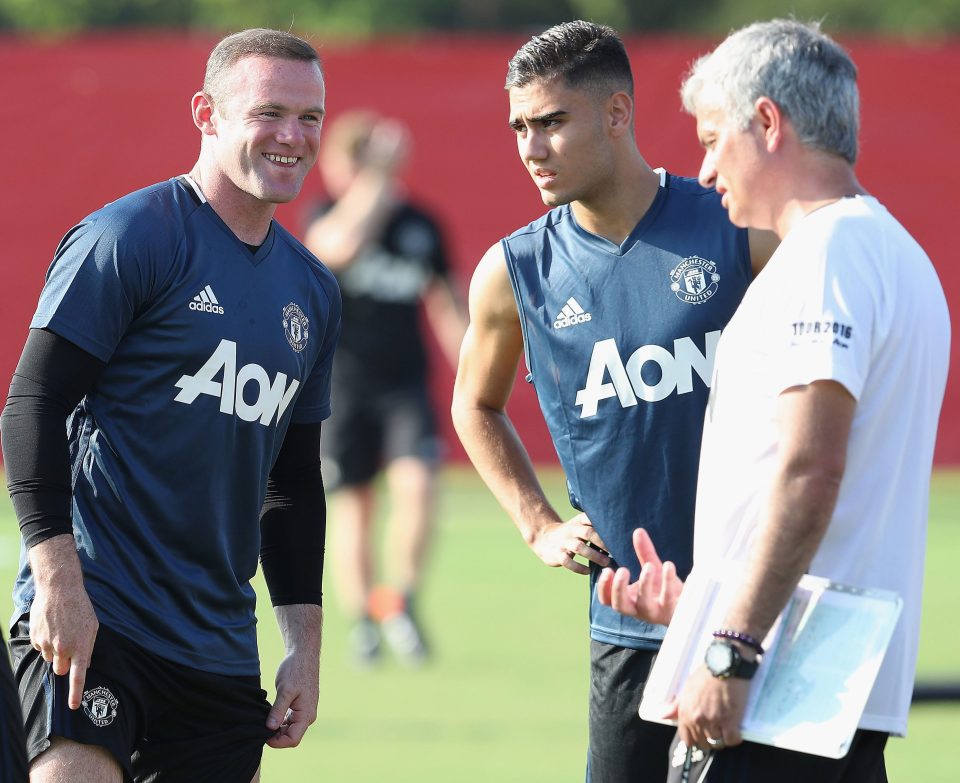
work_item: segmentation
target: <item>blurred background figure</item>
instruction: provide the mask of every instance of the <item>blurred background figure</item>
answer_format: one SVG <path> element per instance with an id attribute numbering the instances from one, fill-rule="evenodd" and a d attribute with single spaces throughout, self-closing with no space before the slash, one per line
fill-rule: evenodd
<path id="1" fill-rule="evenodd" d="M 342 114 L 325 129 L 320 164 L 328 199 L 319 205 L 307 227 L 305 243 L 337 276 L 343 296 L 343 328 L 333 375 L 333 416 L 323 433 L 323 470 L 325 486 L 334 493 L 333 573 L 340 605 L 354 623 L 350 637 L 351 653 L 359 664 L 370 665 L 380 656 L 382 638 L 402 663 L 417 665 L 427 660 L 428 645 L 415 610 L 415 594 L 419 586 L 433 526 L 436 472 L 440 459 L 440 443 L 428 388 L 427 355 L 420 323 L 420 303 L 447 361 L 454 368 L 465 327 L 465 311 L 451 281 L 443 233 L 435 218 L 408 200 L 400 177 L 409 156 L 411 140 L 405 125 L 366 110 Z M 383 545 L 383 585 L 378 585 L 378 566 L 374 556 L 375 478 L 384 470 L 390 510 Z"/>

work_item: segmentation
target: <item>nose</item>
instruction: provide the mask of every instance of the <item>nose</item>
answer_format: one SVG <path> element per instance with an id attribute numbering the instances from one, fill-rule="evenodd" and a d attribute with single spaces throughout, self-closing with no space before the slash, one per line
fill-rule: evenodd
<path id="1" fill-rule="evenodd" d="M 303 141 L 304 135 L 303 130 L 300 125 L 299 118 L 293 117 L 285 119 L 278 124 L 276 132 L 276 138 L 278 142 L 292 146 L 295 146 Z"/>
<path id="2" fill-rule="evenodd" d="M 547 146 L 541 134 L 538 134 L 535 130 L 531 129 L 524 134 L 518 135 L 518 148 L 520 156 L 523 161 L 542 161 L 547 157 L 548 153 Z"/>
<path id="3" fill-rule="evenodd" d="M 708 188 L 716 187 L 717 175 L 713 152 L 711 150 L 707 150 L 704 155 L 698 176 L 698 180 L 701 185 Z"/>

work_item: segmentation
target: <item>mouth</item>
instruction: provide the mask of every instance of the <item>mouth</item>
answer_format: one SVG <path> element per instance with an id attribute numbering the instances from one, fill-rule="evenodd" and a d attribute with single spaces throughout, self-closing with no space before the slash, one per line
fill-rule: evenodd
<path id="1" fill-rule="evenodd" d="M 556 172 L 539 168 L 538 168 L 531 171 L 531 175 L 535 182 L 540 187 L 545 187 L 552 183 L 556 178 Z"/>
<path id="2" fill-rule="evenodd" d="M 264 153 L 262 157 L 275 164 L 287 167 L 292 166 L 299 162 L 300 158 L 293 156 L 286 156 L 269 153 Z"/>

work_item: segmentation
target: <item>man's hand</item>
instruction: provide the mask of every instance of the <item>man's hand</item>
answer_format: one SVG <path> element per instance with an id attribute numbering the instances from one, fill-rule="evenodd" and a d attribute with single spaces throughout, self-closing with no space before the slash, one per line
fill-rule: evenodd
<path id="1" fill-rule="evenodd" d="M 267 742 L 271 748 L 289 748 L 298 746 L 308 727 L 316 720 L 319 695 L 319 656 L 312 654 L 300 654 L 293 652 L 285 656 L 278 669 L 276 677 L 276 699 L 267 718 L 267 727 L 276 732 Z"/>
<path id="2" fill-rule="evenodd" d="M 697 746 L 701 748 L 718 750 L 740 744 L 742 740 L 740 730 L 749 692 L 750 680 L 738 678 L 720 679 L 711 675 L 704 665 L 693 672 L 682 690 L 679 700 L 664 717 L 677 720 L 680 738 L 688 747 Z"/>
<path id="3" fill-rule="evenodd" d="M 636 582 L 630 583 L 630 571 L 624 567 L 614 572 L 608 568 L 604 569 L 597 584 L 597 595 L 601 603 L 611 607 L 622 614 L 656 624 L 665 625 L 671 620 L 678 600 L 683 588 L 683 583 L 677 575 L 675 564 L 669 561 L 662 562 L 647 532 L 640 527 L 633 534 L 634 547 L 641 566 L 641 572 Z"/>
<path id="4" fill-rule="evenodd" d="M 606 567 L 610 562 L 607 548 L 595 530 L 586 514 L 581 513 L 567 521 L 550 523 L 543 526 L 538 532 L 530 545 L 537 556 L 546 564 L 553 567 L 563 567 L 576 573 L 585 575 L 590 573 L 589 567 L 575 560 L 574 556 L 579 556 L 602 567 Z"/>
<path id="5" fill-rule="evenodd" d="M 323 615 L 321 606 L 310 604 L 275 605 L 274 609 L 287 653 L 277 670 L 276 681 L 276 699 L 268 715 L 266 725 L 276 733 L 266 742 L 270 747 L 279 748 L 297 747 L 302 739 L 308 727 L 316 720 L 319 696 L 319 665 Z"/>
<path id="6" fill-rule="evenodd" d="M 30 551 L 30 563 L 36 586 L 36 594 L 30 610 L 30 636 L 33 647 L 40 652 L 44 660 L 52 663 L 53 672 L 59 676 L 69 675 L 68 707 L 74 710 L 80 707 L 87 668 L 89 667 L 99 623 L 83 584 L 82 572 L 72 535 L 60 535 L 37 544 Z"/>

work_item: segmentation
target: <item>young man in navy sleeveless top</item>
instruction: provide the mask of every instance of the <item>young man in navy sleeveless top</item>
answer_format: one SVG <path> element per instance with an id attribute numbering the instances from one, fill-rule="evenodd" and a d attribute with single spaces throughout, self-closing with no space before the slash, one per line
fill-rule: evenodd
<path id="1" fill-rule="evenodd" d="M 26 726 L 32 780 L 244 782 L 257 778 L 263 746 L 296 746 L 317 713 L 325 512 L 320 470 L 320 422 L 329 415 L 331 362 L 340 326 L 340 296 L 333 275 L 273 218 L 277 205 L 295 199 L 317 156 L 326 91 L 318 55 L 310 44 L 283 31 L 247 30 L 221 40 L 209 58 L 203 88 L 192 99 L 192 118 L 201 134 L 200 156 L 191 172 L 127 195 L 91 214 L 65 235 L 50 268 L 1 421 L 8 483 L 23 537 L 11 643 Z M 253 578 L 259 555 L 288 653 L 276 675 L 277 698 L 271 707 L 260 684 Z"/>
<path id="2" fill-rule="evenodd" d="M 776 240 L 732 226 L 715 191 L 647 165 L 635 143 L 633 83 L 629 60 L 620 38 L 609 27 L 578 21 L 558 25 L 527 42 L 510 62 L 506 84 L 520 156 L 550 212 L 491 247 L 478 265 L 470 289 L 470 325 L 461 354 L 453 405 L 454 423 L 468 454 L 531 548 L 545 564 L 590 576 L 591 592 L 602 567 L 615 563 L 640 573 L 630 536 L 640 519 L 684 575 L 691 566 L 695 489 L 702 424 L 716 342 L 753 276 L 771 254 Z M 591 653 L 590 734 L 587 780 L 596 783 L 665 779 L 671 728 L 640 721 L 636 711 L 642 687 L 666 629 L 619 615 L 591 598 Z M 567 478 L 571 505 L 580 512 L 567 521 L 549 504 L 505 410 L 522 354 Z"/>

